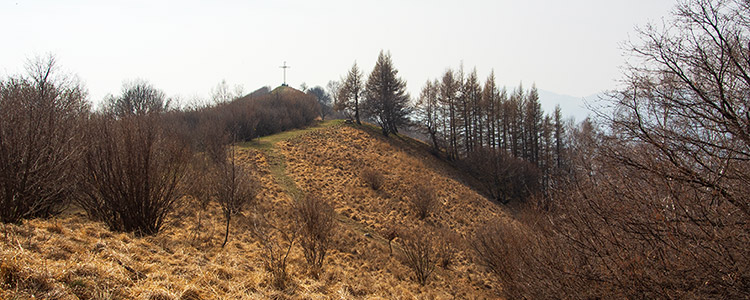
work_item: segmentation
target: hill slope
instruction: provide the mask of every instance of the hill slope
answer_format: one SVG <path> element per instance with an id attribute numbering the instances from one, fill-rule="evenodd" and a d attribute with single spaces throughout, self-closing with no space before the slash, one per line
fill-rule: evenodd
<path id="1" fill-rule="evenodd" d="M 302 251 L 295 245 L 288 260 L 292 283 L 285 291 L 277 291 L 271 285 L 270 275 L 259 259 L 261 245 L 247 233 L 251 224 L 249 213 L 234 218 L 228 247 L 221 249 L 223 221 L 218 206 L 211 204 L 204 213 L 190 198 L 185 198 L 163 232 L 156 236 L 140 238 L 130 234 L 110 232 L 103 224 L 90 221 L 79 212 L 47 220 L 30 220 L 21 225 L 4 225 L 0 241 L 0 298 L 9 299 L 29 297 L 63 299 L 260 299 L 268 298 L 313 299 L 343 298 L 348 299 L 476 299 L 497 298 L 495 288 L 481 267 L 474 265 L 459 242 L 455 242 L 456 256 L 449 268 L 437 268 L 430 282 L 423 287 L 413 281 L 411 271 L 399 260 L 400 248 L 396 245 L 392 256 L 383 232 L 392 227 L 408 229 L 419 227 L 453 237 L 457 241 L 469 234 L 474 224 L 497 219 L 510 221 L 502 210 L 462 184 L 451 167 L 431 156 L 419 142 L 397 137 L 384 138 L 367 126 L 355 127 L 327 121 L 322 127 L 283 133 L 249 142 L 240 149 L 242 162 L 257 170 L 263 187 L 258 210 L 266 212 L 274 222 L 289 222 L 288 210 L 296 194 L 313 193 L 329 201 L 337 213 L 339 227 L 333 248 L 326 260 L 324 273 L 317 280 L 308 275 Z M 413 194 L 411 186 L 419 180 L 429 182 L 436 189 L 439 201 L 438 210 L 424 220 L 419 220 L 408 204 Z M 384 186 L 376 192 L 359 175 L 364 166 L 384 174 Z"/>

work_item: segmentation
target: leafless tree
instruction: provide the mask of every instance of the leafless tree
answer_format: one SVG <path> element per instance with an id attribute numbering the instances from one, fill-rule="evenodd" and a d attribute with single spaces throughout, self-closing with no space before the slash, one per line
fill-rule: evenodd
<path id="1" fill-rule="evenodd" d="M 235 99 L 242 97 L 244 93 L 244 88 L 240 85 L 235 85 L 232 90 L 226 80 L 222 80 L 219 84 L 211 90 L 211 97 L 214 103 L 218 104 L 223 103 L 227 103 Z"/>
<path id="2" fill-rule="evenodd" d="M 741 299 L 750 297 L 750 261 L 748 215 L 750 155 L 748 141 L 750 76 L 749 7 L 746 1 L 690 0 L 681 2 L 664 27 L 650 26 L 640 31 L 642 40 L 631 44 L 632 58 L 621 89 L 613 93 L 615 111 L 601 115 L 598 121 L 586 121 L 570 132 L 569 157 L 571 174 L 562 187 L 551 191 L 553 209 L 521 230 L 502 229 L 478 239 L 490 242 L 481 257 L 497 257 L 488 266 L 500 275 L 509 298 L 559 295 L 563 298 L 594 298 L 608 296 L 627 298 L 703 299 L 710 298 Z M 492 242 L 490 235 L 501 239 Z"/>
<path id="3" fill-rule="evenodd" d="M 151 84 L 144 80 L 135 80 L 124 83 L 120 96 L 109 96 L 104 100 L 105 111 L 119 117 L 130 115 L 145 115 L 153 113 L 159 113 L 164 112 L 169 108 L 170 102 L 166 97 L 163 91 L 155 88 Z"/>
<path id="4" fill-rule="evenodd" d="M 226 245 L 229 235 L 230 223 L 232 216 L 241 212 L 246 205 L 253 203 L 258 192 L 259 187 L 252 174 L 248 169 L 239 164 L 237 150 L 234 145 L 229 145 L 227 150 L 224 151 L 226 155 L 225 159 L 218 161 L 214 169 L 214 186 L 216 198 L 222 209 L 226 222 L 224 240 L 222 247 Z"/>
<path id="5" fill-rule="evenodd" d="M 313 96 L 317 99 L 320 109 L 320 115 L 322 120 L 325 120 L 326 116 L 330 115 L 333 110 L 331 100 L 332 102 L 331 96 L 322 86 L 316 86 L 311 88 L 307 89 L 306 93 Z"/>
<path id="6" fill-rule="evenodd" d="M 441 141 L 438 135 L 441 124 L 440 115 L 439 96 L 439 82 L 435 81 L 436 82 L 427 81 L 415 105 L 413 112 L 417 120 L 417 124 L 424 132 L 428 134 L 432 143 L 432 151 L 438 153 L 441 148 Z"/>
<path id="7" fill-rule="evenodd" d="M 0 208 L 0 222 L 17 222 L 25 218 L 49 216 L 57 213 L 67 205 L 75 189 L 74 176 L 82 153 L 81 132 L 83 122 L 89 111 L 89 105 L 86 101 L 86 92 L 82 85 L 72 77 L 67 77 L 59 73 L 53 56 L 31 60 L 26 64 L 27 74 L 0 80 Z"/>

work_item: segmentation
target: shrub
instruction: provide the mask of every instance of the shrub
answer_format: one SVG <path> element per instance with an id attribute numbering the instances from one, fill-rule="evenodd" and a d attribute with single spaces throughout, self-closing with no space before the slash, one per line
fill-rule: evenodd
<path id="1" fill-rule="evenodd" d="M 297 232 L 292 228 L 286 228 L 272 224 L 261 214 L 257 213 L 252 216 L 250 232 L 254 238 L 256 238 L 261 245 L 261 249 L 260 257 L 266 270 L 271 273 L 273 286 L 280 290 L 285 288 L 289 279 L 287 268 L 287 260 L 295 240 Z"/>
<path id="2" fill-rule="evenodd" d="M 428 183 L 422 182 L 417 182 L 413 187 L 412 194 L 410 198 L 412 206 L 418 218 L 422 220 L 426 218 L 435 208 L 437 203 L 436 194 L 434 187 Z"/>
<path id="3" fill-rule="evenodd" d="M 364 182 L 374 190 L 380 190 L 384 183 L 384 179 L 383 175 L 376 170 L 372 168 L 368 167 L 364 167 L 360 172 L 360 176 Z"/>
<path id="4" fill-rule="evenodd" d="M 129 115 L 117 119 L 109 115 L 99 115 L 92 118 L 89 125 L 87 140 L 89 144 L 84 155 L 80 181 L 82 197 L 78 199 L 79 205 L 92 217 L 106 223 L 112 230 L 132 232 L 142 235 L 155 234 L 160 230 L 166 216 L 173 208 L 174 203 L 181 195 L 179 188 L 186 174 L 190 153 L 185 145 L 168 136 L 162 127 L 159 113 L 152 113 L 145 115 Z"/>
<path id="5" fill-rule="evenodd" d="M 221 206 L 226 222 L 225 238 L 222 247 L 226 245 L 228 239 L 230 223 L 232 216 L 241 212 L 246 204 L 252 203 L 258 192 L 258 184 L 249 170 L 240 165 L 237 156 L 237 149 L 233 146 L 229 146 L 228 150 L 222 152 L 226 153 L 226 158 L 218 162 L 214 169 L 214 175 L 213 185 L 217 201 Z"/>
<path id="6" fill-rule="evenodd" d="M 457 247 L 460 240 L 456 233 L 447 228 L 443 228 L 438 231 L 439 232 L 438 236 L 434 239 L 434 248 L 436 252 L 436 260 L 438 265 L 442 268 L 447 270 L 452 266 L 456 259 Z"/>
<path id="7" fill-rule="evenodd" d="M 417 229 L 411 232 L 401 232 L 400 236 L 403 255 L 402 260 L 415 274 L 415 280 L 421 285 L 425 285 L 435 269 L 437 259 L 435 250 L 432 243 L 432 236 L 428 234 L 425 230 Z"/>
<path id="8" fill-rule="evenodd" d="M 312 275 L 317 278 L 323 269 L 323 265 L 326 253 L 331 244 L 336 223 L 335 218 L 335 213 L 332 207 L 319 198 L 309 194 L 298 201 L 295 206 L 295 212 L 300 228 L 300 243 L 302 247 L 305 258 L 308 264 Z"/>
<path id="9" fill-rule="evenodd" d="M 75 81 L 57 75 L 54 58 L 38 59 L 29 63 L 27 76 L 11 77 L 0 81 L 0 208 L 0 223 L 16 223 L 25 218 L 44 217 L 56 214 L 66 207 L 74 191 L 74 175 L 82 152 L 81 133 L 82 121 L 88 113 L 89 107 L 85 99 L 85 91 L 82 85 Z"/>

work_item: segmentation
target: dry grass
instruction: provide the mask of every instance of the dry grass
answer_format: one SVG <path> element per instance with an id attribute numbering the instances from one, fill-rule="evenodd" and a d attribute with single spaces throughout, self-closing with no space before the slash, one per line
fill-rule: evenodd
<path id="1" fill-rule="evenodd" d="M 289 254 L 287 270 L 290 283 L 281 291 L 274 287 L 273 277 L 261 260 L 262 244 L 250 234 L 252 212 L 243 213 L 232 219 L 231 233 L 233 237 L 225 248 L 221 248 L 223 221 L 219 206 L 212 202 L 203 213 L 198 202 L 190 198 L 183 198 L 178 210 L 168 217 L 163 231 L 155 236 L 143 237 L 109 231 L 104 224 L 90 221 L 82 215 L 73 213 L 49 220 L 29 220 L 20 225 L 0 225 L 0 299 L 220 299 L 498 299 L 497 291 L 482 268 L 472 263 L 466 251 L 456 250 L 449 269 L 437 268 L 424 288 L 413 281 L 411 270 L 389 253 L 388 239 L 380 234 L 391 226 L 420 227 L 436 232 L 445 228 L 459 237 L 466 237 L 474 222 L 506 217 L 501 210 L 452 177 L 453 170 L 424 151 L 404 143 L 397 138 L 383 139 L 360 129 L 344 126 L 334 126 L 307 132 L 298 137 L 279 141 L 275 145 L 284 161 L 285 172 L 303 192 L 321 195 L 334 208 L 339 226 L 326 257 L 325 268 L 317 280 L 309 275 L 303 251 L 296 243 Z M 253 168 L 259 177 L 260 190 L 258 208 L 273 222 L 292 221 L 292 198 L 280 183 L 265 152 L 251 149 L 240 149 L 238 161 Z M 426 220 L 419 220 L 410 209 L 408 197 L 413 178 L 426 178 L 436 189 L 441 211 Z M 385 180 L 381 191 L 374 191 L 358 179 L 360 162 L 378 167 Z M 200 213 L 202 217 L 201 229 L 196 228 Z M 402 250 L 394 243 L 394 253 Z"/>

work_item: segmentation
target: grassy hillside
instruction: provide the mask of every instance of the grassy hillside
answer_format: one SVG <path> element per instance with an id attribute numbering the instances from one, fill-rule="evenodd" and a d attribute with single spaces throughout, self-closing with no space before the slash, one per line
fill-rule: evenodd
<path id="1" fill-rule="evenodd" d="M 317 280 L 308 275 L 302 251 L 296 245 L 292 250 L 289 262 L 291 284 L 282 292 L 272 287 L 270 274 L 260 261 L 260 244 L 249 235 L 250 211 L 233 219 L 229 244 L 221 249 L 223 223 L 219 207 L 212 203 L 205 212 L 189 197 L 184 198 L 163 232 L 151 237 L 136 237 L 130 234 L 110 232 L 103 224 L 90 221 L 82 214 L 74 211 L 53 219 L 27 221 L 20 225 L 4 225 L 0 233 L 0 299 L 48 298 L 53 299 L 489 299 L 497 298 L 497 288 L 480 267 L 472 263 L 468 252 L 460 241 L 471 232 L 473 225 L 493 219 L 509 220 L 501 209 L 462 184 L 452 168 L 430 155 L 422 143 L 399 137 L 384 138 L 372 127 L 344 125 L 337 121 L 330 121 L 313 128 L 291 131 L 258 139 L 240 146 L 241 162 L 257 170 L 262 187 L 257 211 L 265 211 L 273 222 L 290 222 L 289 210 L 296 196 L 306 193 L 316 194 L 331 203 L 337 214 L 338 229 L 333 248 L 325 261 L 325 271 Z M 401 250 L 397 239 L 391 256 L 384 233 L 394 228 L 404 231 L 421 228 L 450 238 L 456 255 L 447 268 L 438 267 L 426 286 L 417 285 L 410 269 L 400 260 Z M 428 182 L 437 191 L 438 209 L 423 220 L 418 219 L 409 203 L 414 194 L 412 187 L 418 181 Z M 384 175 L 382 187 L 374 191 L 362 177 L 360 171 L 368 167 Z"/>

